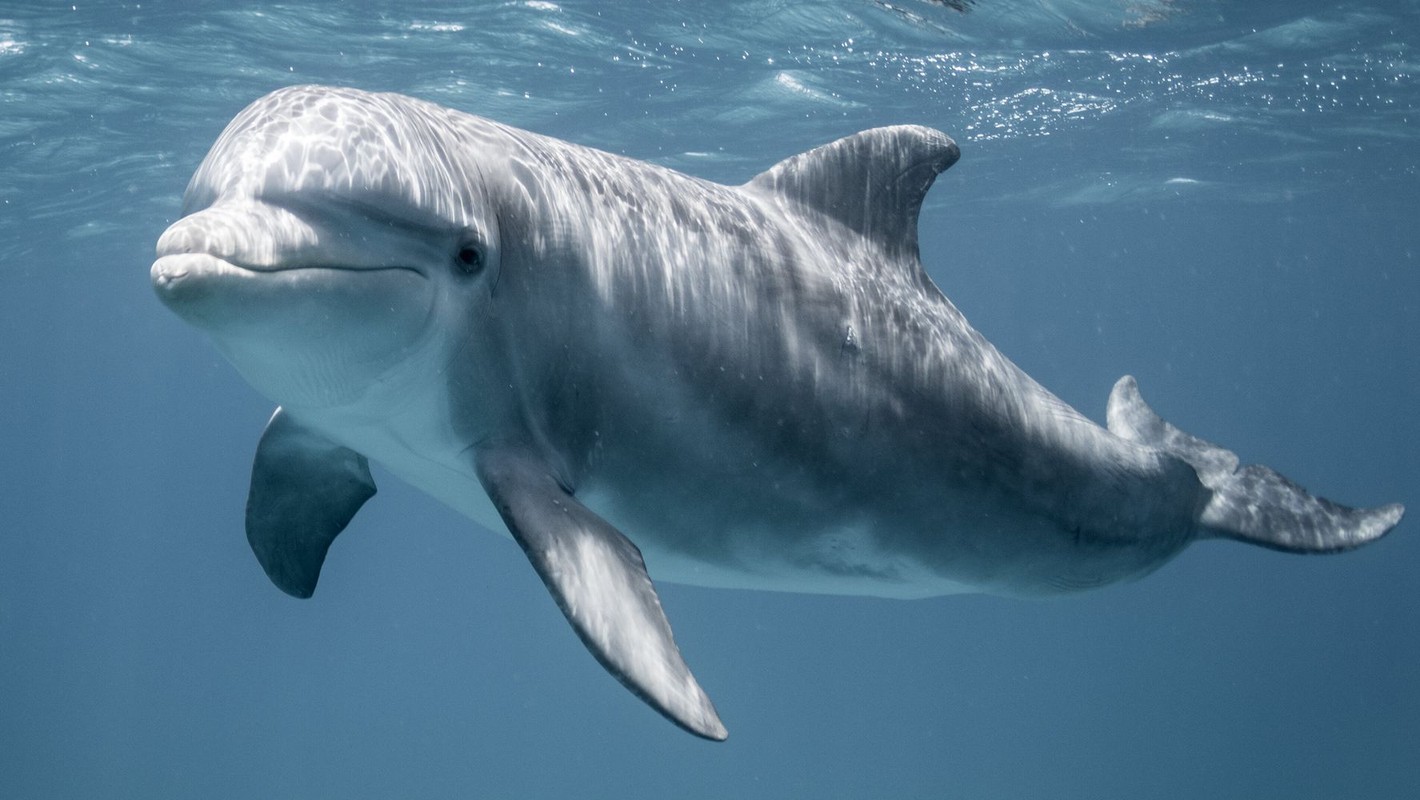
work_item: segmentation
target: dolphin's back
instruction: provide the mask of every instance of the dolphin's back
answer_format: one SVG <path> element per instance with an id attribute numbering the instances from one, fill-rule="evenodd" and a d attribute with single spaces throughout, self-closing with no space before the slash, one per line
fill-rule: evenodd
<path id="1" fill-rule="evenodd" d="M 1041 387 L 975 331 L 928 277 L 917 254 L 917 215 L 934 178 L 958 158 L 955 143 L 931 128 L 902 126 L 866 131 L 786 160 L 739 187 L 726 187 L 561 142 L 540 139 L 543 181 L 574 180 L 542 201 L 584 205 L 555 212 L 581 220 L 583 286 L 600 299 L 594 335 L 576 337 L 602 352 L 626 352 L 618 378 L 600 377 L 607 406 L 624 413 L 599 415 L 596 465 L 585 480 L 653 556 L 671 550 L 708 562 L 741 560 L 758 530 L 806 530 L 797 558 L 807 570 L 841 571 L 848 580 L 827 585 L 876 594 L 929 594 L 964 586 L 1004 593 L 1034 593 L 1083 588 L 1148 573 L 1202 532 L 1282 547 L 1282 539 L 1237 532 L 1259 528 L 1225 521 L 1248 507 L 1242 495 L 1279 497 L 1280 475 L 1262 490 L 1257 469 L 1233 483 L 1251 491 L 1228 495 L 1189 456 L 1156 440 L 1096 425 Z M 1355 526 L 1349 509 L 1284 500 L 1293 517 L 1272 520 L 1281 529 Z M 871 541 L 861 558 L 826 553 L 815 535 L 837 543 L 846 518 Z M 868 576 L 882 551 L 907 555 L 922 570 L 885 568 L 875 584 Z M 647 508 L 615 487 L 632 485 L 678 501 Z M 723 580 L 692 570 L 673 577 L 712 584 Z M 1389 511 L 1367 523 L 1373 531 L 1395 524 Z M 768 492 L 757 475 L 778 475 Z M 625 408 L 641 406 L 630 429 Z"/>
<path id="2" fill-rule="evenodd" d="M 523 209 L 505 219 L 557 219 L 533 232 L 504 229 L 539 269 L 505 269 L 500 302 L 521 306 L 518 362 L 559 365 L 539 391 L 543 431 L 573 454 L 570 481 L 642 546 L 656 575 L 700 583 L 914 596 L 972 589 L 1029 593 L 1094 585 L 1148 570 L 1187 543 L 1199 483 L 1189 468 L 1146 447 L 1114 437 L 1036 384 L 975 331 L 926 275 L 917 253 L 917 214 L 934 177 L 957 158 L 956 144 L 933 129 L 902 126 L 866 131 L 782 162 L 741 187 L 728 187 L 575 145 L 519 132 L 525 152 L 512 177 Z M 1165 472 L 1183 488 L 1160 495 L 1156 488 Z M 1083 560 L 1073 544 L 1078 539 L 1097 543 Z M 756 571 L 734 565 L 757 559 Z M 679 557 L 685 570 L 665 568 Z"/>

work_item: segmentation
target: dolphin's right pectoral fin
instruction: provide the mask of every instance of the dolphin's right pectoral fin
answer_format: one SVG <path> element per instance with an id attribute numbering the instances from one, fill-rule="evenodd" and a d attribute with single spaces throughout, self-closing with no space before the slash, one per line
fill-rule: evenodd
<path id="1" fill-rule="evenodd" d="M 629 539 L 574 498 L 534 455 L 517 449 L 480 453 L 476 461 L 479 478 L 512 533 L 587 648 L 625 686 L 673 722 L 692 733 L 713 740 L 724 740 L 728 734 L 710 701 L 682 659 L 638 548 Z"/>
<path id="2" fill-rule="evenodd" d="M 367 499 L 376 493 L 365 457 L 333 442 L 300 424 L 278 407 L 261 436 L 254 462 L 246 513 L 247 540 L 270 579 L 286 593 L 302 598 L 312 596 L 329 546 Z"/>

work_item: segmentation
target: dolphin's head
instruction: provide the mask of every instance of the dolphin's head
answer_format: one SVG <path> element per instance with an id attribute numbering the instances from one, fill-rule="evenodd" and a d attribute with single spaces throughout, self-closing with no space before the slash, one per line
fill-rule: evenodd
<path id="1" fill-rule="evenodd" d="M 458 347 L 490 296 L 499 268 L 497 215 L 474 160 L 466 155 L 481 146 L 479 130 L 451 118 L 452 112 L 402 97 L 320 87 L 291 87 L 257 100 L 230 123 L 192 178 L 184 198 L 183 216 L 160 237 L 150 279 L 163 302 L 184 319 L 207 332 L 242 374 L 268 397 L 290 406 L 332 406 L 353 401 L 375 386 L 395 390 L 402 364 L 443 357 Z"/>

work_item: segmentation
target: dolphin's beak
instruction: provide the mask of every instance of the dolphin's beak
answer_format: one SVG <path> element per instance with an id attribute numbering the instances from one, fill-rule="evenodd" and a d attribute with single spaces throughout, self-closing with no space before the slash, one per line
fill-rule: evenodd
<path id="1" fill-rule="evenodd" d="M 319 246 L 319 236 L 310 224 L 289 210 L 254 200 L 217 204 L 177 220 L 160 236 L 156 250 L 159 257 L 187 254 L 205 254 L 249 270 L 266 271 L 280 269 L 294 262 L 299 263 Z"/>
<path id="2" fill-rule="evenodd" d="M 217 204 L 176 221 L 160 237 L 149 276 L 156 294 L 169 308 L 190 323 L 215 334 L 230 333 L 252 334 L 254 325 L 269 333 L 274 327 L 305 331 L 321 323 L 361 327 L 360 312 L 381 316 L 396 308 L 420 321 L 432 302 L 432 289 L 416 269 L 400 265 L 360 264 L 370 256 L 355 249 L 357 245 L 329 235 L 323 237 L 317 228 L 285 209 L 256 200 Z"/>

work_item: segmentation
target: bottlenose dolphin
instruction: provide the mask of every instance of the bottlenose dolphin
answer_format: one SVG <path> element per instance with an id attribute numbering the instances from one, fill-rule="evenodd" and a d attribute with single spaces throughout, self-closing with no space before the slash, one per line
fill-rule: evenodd
<path id="1" fill-rule="evenodd" d="M 1151 411 L 1128 376 L 1115 385 L 1102 428 L 1039 386 L 977 333 L 928 277 L 919 260 L 916 222 L 926 191 L 960 153 L 946 134 L 913 125 L 868 130 L 785 160 L 741 186 L 724 186 L 395 94 L 301 85 L 260 98 L 227 126 L 187 186 L 182 217 L 161 236 L 150 278 L 164 304 L 206 333 L 249 383 L 280 404 L 257 445 L 246 515 L 247 538 L 272 582 L 295 597 L 311 596 L 330 543 L 375 490 L 367 458 L 492 530 L 506 525 L 589 650 L 630 690 L 687 731 L 716 740 L 727 732 L 681 657 L 650 578 L 712 586 L 913 598 L 971 591 L 1018 595 L 1056 594 L 1144 576 L 1199 538 L 1226 537 L 1290 552 L 1339 552 L 1379 538 L 1401 520 L 1401 505 L 1359 511 L 1315 497 L 1280 475 L 1176 429 Z"/>

